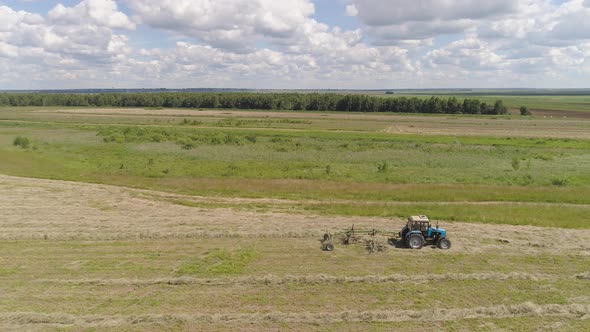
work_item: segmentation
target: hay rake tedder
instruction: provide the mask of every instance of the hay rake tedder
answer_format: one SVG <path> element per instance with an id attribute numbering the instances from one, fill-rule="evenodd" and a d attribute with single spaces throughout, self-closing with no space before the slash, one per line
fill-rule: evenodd
<path id="1" fill-rule="evenodd" d="M 434 245 L 441 249 L 451 249 L 451 243 L 447 236 L 446 230 L 437 226 L 432 226 L 428 217 L 423 215 L 409 217 L 407 223 L 399 233 L 378 231 L 377 229 L 364 230 L 353 227 L 337 233 L 325 233 L 322 240 L 322 250 L 327 251 L 333 251 L 335 247 L 334 243 L 336 238 L 340 240 L 342 244 L 346 245 L 363 243 L 369 252 L 377 252 L 385 250 L 386 246 L 386 242 L 397 247 L 405 247 L 413 249 L 420 249 L 425 245 Z M 387 234 L 394 234 L 388 237 Z"/>

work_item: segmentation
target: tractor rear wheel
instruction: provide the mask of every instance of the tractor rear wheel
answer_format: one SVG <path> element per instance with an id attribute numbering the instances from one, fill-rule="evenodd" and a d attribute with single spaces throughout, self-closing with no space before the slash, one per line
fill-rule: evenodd
<path id="1" fill-rule="evenodd" d="M 407 243 L 409 248 L 414 249 L 421 249 L 423 246 L 425 241 L 423 236 L 420 234 L 411 234 L 408 238 Z"/>
<path id="2" fill-rule="evenodd" d="M 443 249 L 450 249 L 451 247 L 451 241 L 444 237 L 443 237 L 439 239 L 437 243 L 438 248 Z"/>

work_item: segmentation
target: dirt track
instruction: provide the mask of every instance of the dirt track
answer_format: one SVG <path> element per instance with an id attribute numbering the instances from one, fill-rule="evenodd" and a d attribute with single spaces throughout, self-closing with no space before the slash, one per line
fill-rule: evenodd
<path id="1" fill-rule="evenodd" d="M 168 202 L 177 195 L 102 185 L 14 177 L 0 175 L 0 209 L 2 217 L 0 221 L 0 238 L 24 240 L 35 239 L 62 240 L 68 239 L 93 240 L 147 238 L 229 237 L 262 238 L 319 238 L 324 232 L 341 230 L 352 226 L 363 229 L 373 228 L 397 232 L 403 225 L 405 221 L 386 218 L 316 216 L 312 215 L 269 212 L 258 212 L 240 209 L 208 209 L 183 206 Z M 498 250 L 510 255 L 525 252 L 533 253 L 537 252 L 560 253 L 566 251 L 572 254 L 590 255 L 590 230 L 572 230 L 522 226 L 451 223 L 442 222 L 453 238 L 453 251 L 470 252 L 483 252 L 489 250 Z M 224 199 L 225 203 L 233 201 L 238 207 L 242 201 L 238 199 Z M 210 199 L 214 204 L 219 199 Z M 200 202 L 208 199 L 201 197 Z"/>

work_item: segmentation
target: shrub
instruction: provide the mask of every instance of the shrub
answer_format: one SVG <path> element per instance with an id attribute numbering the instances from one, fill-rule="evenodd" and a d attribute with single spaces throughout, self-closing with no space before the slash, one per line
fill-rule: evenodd
<path id="1" fill-rule="evenodd" d="M 119 134 L 112 134 L 114 135 L 105 136 L 102 140 L 106 143 L 116 142 L 114 143 L 124 143 L 125 141 L 125 137 Z"/>
<path id="2" fill-rule="evenodd" d="M 15 146 L 19 146 L 23 149 L 27 149 L 30 145 L 30 140 L 26 137 L 20 136 L 18 136 L 14 139 L 13 144 Z"/>
<path id="3" fill-rule="evenodd" d="M 554 178 L 551 180 L 551 184 L 555 186 L 566 186 L 568 182 L 569 181 L 565 178 Z"/>
<path id="4" fill-rule="evenodd" d="M 163 142 L 161 141 L 165 140 L 165 136 L 164 138 L 163 136 L 159 134 L 155 134 L 151 136 L 151 141 L 154 142 Z"/>
<path id="5" fill-rule="evenodd" d="M 517 179 L 517 182 L 519 185 L 526 186 L 530 185 L 534 183 L 534 181 L 533 177 L 529 174 L 523 176 L 522 177 Z"/>
<path id="6" fill-rule="evenodd" d="M 528 116 L 532 115 L 532 114 L 528 108 L 529 107 L 523 106 L 521 106 L 520 109 L 520 115 L 523 116 Z"/>
<path id="7" fill-rule="evenodd" d="M 223 143 L 225 144 L 232 145 L 243 145 L 243 143 L 240 137 L 235 135 L 231 133 L 228 134 L 227 133 L 223 139 Z"/>
<path id="8" fill-rule="evenodd" d="M 195 120 L 183 119 L 180 123 L 180 125 L 190 125 L 194 126 L 201 125 L 204 123 L 201 121 Z"/>

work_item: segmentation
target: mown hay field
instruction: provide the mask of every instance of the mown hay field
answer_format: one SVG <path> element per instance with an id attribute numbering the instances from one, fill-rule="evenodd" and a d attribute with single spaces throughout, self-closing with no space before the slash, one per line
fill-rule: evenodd
<path id="1" fill-rule="evenodd" d="M 240 111 L 35 108 L 0 108 L 0 293 L 0 327 L 15 330 L 335 330 L 572 330 L 590 329 L 590 138 L 590 121 L 581 119 L 505 116 L 478 117 Z M 335 252 L 320 251 L 321 234 L 351 227 L 382 230 L 383 239 L 395 235 L 409 214 L 427 214 L 447 229 L 454 244 L 448 252 L 429 247 L 416 251 L 388 246 L 386 252 L 370 254 L 361 246 L 336 244 Z M 28 146 L 14 145 L 16 137 L 27 138 Z"/>

